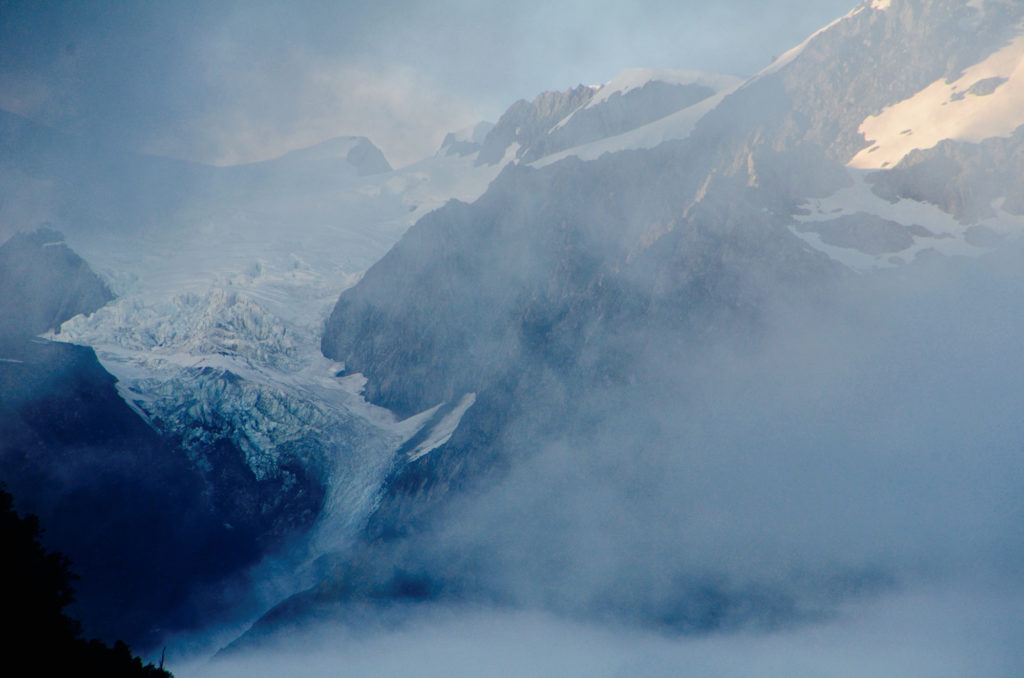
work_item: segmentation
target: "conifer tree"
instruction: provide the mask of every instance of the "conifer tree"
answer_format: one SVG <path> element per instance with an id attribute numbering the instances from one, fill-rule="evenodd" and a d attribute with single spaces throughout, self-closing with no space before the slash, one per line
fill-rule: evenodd
<path id="1" fill-rule="evenodd" d="M 41 530 L 36 516 L 20 517 L 14 509 L 13 497 L 0 484 L 0 620 L 0 676 L 102 676 L 106 678 L 134 677 L 147 678 L 171 678 L 171 674 L 150 664 L 145 666 L 138 657 L 133 656 L 127 643 L 117 642 L 112 648 L 98 640 L 82 639 L 80 624 L 65 613 L 65 608 L 74 601 L 73 583 L 76 578 L 67 557 L 47 550 L 40 541 Z"/>

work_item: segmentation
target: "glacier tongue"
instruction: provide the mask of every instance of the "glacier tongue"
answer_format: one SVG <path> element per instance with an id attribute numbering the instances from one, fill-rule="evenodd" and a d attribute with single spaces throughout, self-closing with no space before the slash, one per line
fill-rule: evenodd
<path id="1" fill-rule="evenodd" d="M 245 462 L 258 481 L 280 477 L 287 489 L 290 475 L 283 469 L 296 464 L 327 485 L 328 499 L 322 521 L 336 520 L 350 526 L 371 507 L 374 492 L 390 467 L 393 453 L 415 429 L 399 421 L 389 412 L 366 403 L 350 381 L 335 376 L 343 367 L 319 355 L 319 334 L 272 313 L 245 293 L 214 286 L 204 294 L 186 293 L 150 304 L 136 296 L 123 298 L 89 316 L 79 316 L 65 324 L 56 339 L 92 345 L 106 368 L 118 378 L 120 393 L 162 433 L 179 440 L 198 466 L 210 471 L 210 462 L 201 455 L 219 439 L 228 439 L 244 454 Z"/>
<path id="2" fill-rule="evenodd" d="M 229 440 L 240 452 L 257 481 L 276 479 L 286 491 L 294 480 L 288 469 L 301 468 L 324 485 L 327 495 L 314 541 L 325 550 L 345 538 L 372 506 L 397 449 L 427 421 L 431 412 L 404 421 L 362 399 L 359 377 L 338 377 L 345 367 L 321 356 L 319 343 L 324 321 L 342 290 L 355 283 L 366 268 L 383 255 L 418 217 L 452 198 L 475 200 L 502 166 L 473 167 L 473 157 L 435 157 L 402 170 L 369 176 L 348 175 L 310 182 L 277 181 L 310 155 L 299 153 L 280 160 L 288 167 L 274 168 L 275 160 L 253 168 L 224 168 L 216 183 L 184 210 L 156 219 L 147 214 L 140 233 L 71 234 L 67 239 L 98 269 L 118 296 L 94 314 L 72 318 L 51 339 L 93 346 L 105 368 L 117 378 L 121 396 L 160 432 L 180 442 L 198 468 L 210 471 L 216 462 L 204 457 L 218 440 Z"/>
<path id="3" fill-rule="evenodd" d="M 420 217 L 454 199 L 473 202 L 521 149 L 513 140 L 494 164 L 480 163 L 481 138 L 491 126 L 483 126 L 454 153 L 443 152 L 403 169 L 370 174 L 345 164 L 354 145 L 373 146 L 366 140 L 342 139 L 250 166 L 189 170 L 187 199 L 162 197 L 163 184 L 146 185 L 153 202 L 143 202 L 135 222 L 111 229 L 68 229 L 67 242 L 95 267 L 118 297 L 94 314 L 73 318 L 50 338 L 92 346 L 106 369 L 117 378 L 121 396 L 160 432 L 180 442 L 198 468 L 211 472 L 217 461 L 205 458 L 220 440 L 230 440 L 257 481 L 274 480 L 287 490 L 291 469 L 300 468 L 326 487 L 326 501 L 314 541 L 325 549 L 348 534 L 371 509 L 400 448 L 431 419 L 433 409 L 403 421 L 362 399 L 358 377 L 338 377 L 345 367 L 321 356 L 320 339 L 325 322 L 341 291 L 354 284 Z M 722 98 L 717 96 L 631 134 L 591 141 L 592 148 L 565 151 L 587 160 L 611 149 L 655 146 L 666 139 L 688 134 L 695 121 Z M 620 98 L 656 78 L 711 84 L 717 90 L 733 86 L 734 79 L 700 74 L 636 71 L 615 85 Z M 442 442 L 459 422 L 454 416 L 435 437 Z M 461 413 L 473 403 L 465 400 L 457 408 Z"/>

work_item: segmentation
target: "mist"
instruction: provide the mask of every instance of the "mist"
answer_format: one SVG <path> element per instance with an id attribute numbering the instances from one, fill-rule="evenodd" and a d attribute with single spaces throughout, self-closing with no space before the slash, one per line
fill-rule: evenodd
<path id="1" fill-rule="evenodd" d="M 714 346 L 705 353 L 658 354 L 636 387 L 623 394 L 596 394 L 591 417 L 595 427 L 581 437 L 535 443 L 542 449 L 496 489 L 449 520 L 455 555 L 468 551 L 467 542 L 485 551 L 473 558 L 502 591 L 522 589 L 526 602 L 554 594 L 571 610 L 576 589 L 583 596 L 634 584 L 640 589 L 623 595 L 658 597 L 667 562 L 692 576 L 723 577 L 738 588 L 779 585 L 791 577 L 873 573 L 896 579 L 1004 566 L 1021 561 L 1022 468 L 1019 457 L 1024 431 L 1014 412 L 1024 393 L 1024 363 L 1015 347 L 1024 327 L 1016 264 L 955 262 L 945 270 L 897 274 L 880 289 L 858 290 L 840 304 L 808 316 L 792 309 L 780 310 L 762 344 L 749 352 Z M 638 352 L 668 342 L 641 332 Z"/>
<path id="2" fill-rule="evenodd" d="M 125 150 L 222 165 L 261 161 L 341 135 L 367 135 L 397 168 L 435 153 L 445 134 L 486 119 L 495 120 L 514 100 L 582 84 L 602 84 L 629 66 L 684 68 L 750 75 L 767 66 L 770 60 L 857 3 L 847 0 L 774 2 L 680 3 L 652 0 L 636 3 L 486 3 L 452 0 L 441 3 L 385 2 L 373 4 L 308 2 L 286 8 L 267 3 L 189 3 L 172 7 L 112 5 L 104 2 L 4 3 L 0 39 L 0 107 L 38 122 Z"/>
<path id="3" fill-rule="evenodd" d="M 803 676 L 850 678 L 868 675 L 897 675 L 909 678 L 973 676 L 993 678 L 1015 674 L 1021 668 L 1014 651 L 1024 630 L 1017 613 L 1023 598 L 983 589 L 953 592 L 916 591 L 844 609 L 842 617 L 812 628 L 772 633 L 745 633 L 723 637 L 671 637 L 630 629 L 602 627 L 536 612 L 445 608 L 424 610 L 404 627 L 365 632 L 328 625 L 291 637 L 286 646 L 265 648 L 251 654 L 178 669 L 180 675 L 213 676 L 408 676 L 488 677 L 509 675 L 626 677 L 715 676 L 720 678 Z"/>
<path id="4" fill-rule="evenodd" d="M 1024 252 L 1013 236 L 1024 224 L 1015 191 L 1023 136 L 944 141 L 872 174 L 848 169 L 866 118 L 921 91 L 954 66 L 969 69 L 1016 43 L 990 3 L 947 19 L 927 2 L 864 3 L 853 20 L 744 85 L 695 85 L 677 72 L 627 83 L 590 110 L 592 89 L 632 65 L 751 75 L 849 8 L 851 1 L 478 3 L 446 1 L 273 7 L 265 3 L 162 7 L 1 3 L 0 96 L 3 154 L 0 235 L 31 229 L 33 283 L 61 308 L 0 356 L 8 375 L 30 362 L 39 392 L 0 387 L 0 412 L 19 427 L 7 463 L 16 470 L 28 441 L 60 460 L 116 413 L 170 470 L 128 462 L 115 487 L 144 487 L 155 508 L 132 523 L 186 525 L 164 480 L 178 478 L 208 535 L 182 569 L 182 596 L 168 593 L 164 620 L 140 602 L 139 642 L 168 645 L 168 668 L 186 676 L 860 676 L 1005 676 L 1023 673 L 1024 452 Z M 1017 83 L 1001 71 L 1012 49 L 935 107 L 994 101 Z M 96 390 L 74 394 L 38 360 L 39 336 L 78 345 L 72 378 L 87 374 Z M 113 465 L 105 438 L 85 471 L 38 460 L 86 486 Z M 53 414 L 102 400 L 101 415 L 79 417 L 50 442 Z M 659 118 L 636 110 L 689 87 L 694 101 Z M 445 137 L 508 110 L 506 135 Z M 144 592 L 178 563 L 159 557 L 152 570 L 130 572 Z M 89 273 L 57 279 L 46 255 Z M 87 280 L 103 288 L 88 304 L 71 304 Z M 39 394 L 51 399 L 34 422 L 21 415 Z M 916 119 L 888 130 L 912 146 Z M 73 502 L 66 513 L 107 533 Z M 150 459 L 114 435 L 127 459 Z M 93 568 L 112 572 L 96 547 Z M 125 537 L 125 550 L 155 551 Z M 496 161 L 481 162 L 488 137 Z"/>
<path id="5" fill-rule="evenodd" d="M 1016 346 L 1024 328 L 1022 254 L 1016 250 L 978 260 L 943 261 L 841 282 L 826 302 L 778 299 L 753 343 L 728 340 L 676 353 L 671 338 L 640 332 L 636 386 L 594 394 L 578 405 L 593 429 L 538 441 L 497 484 L 472 493 L 446 508 L 440 526 L 394 546 L 402 571 L 430 582 L 441 603 L 360 602 L 286 626 L 259 642 L 195 668 L 196 675 L 405 675 L 636 675 L 1005 676 L 1021 671 L 1020 570 L 1024 549 L 1020 528 L 1024 506 L 1024 425 L 1015 412 L 1024 394 L 1024 360 Z"/>

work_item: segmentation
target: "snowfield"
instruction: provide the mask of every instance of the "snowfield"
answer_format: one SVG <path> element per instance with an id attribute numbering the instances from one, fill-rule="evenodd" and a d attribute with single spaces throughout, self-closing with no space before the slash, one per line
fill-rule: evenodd
<path id="1" fill-rule="evenodd" d="M 879 115 L 865 119 L 859 129 L 872 145 L 856 154 L 849 162 L 849 166 L 858 169 L 881 169 L 893 166 L 912 150 L 930 148 L 945 139 L 977 142 L 990 137 L 1008 137 L 1024 123 L 1024 34 L 983 61 L 965 70 L 963 75 L 952 83 L 941 78 L 911 97 L 884 109 Z"/>

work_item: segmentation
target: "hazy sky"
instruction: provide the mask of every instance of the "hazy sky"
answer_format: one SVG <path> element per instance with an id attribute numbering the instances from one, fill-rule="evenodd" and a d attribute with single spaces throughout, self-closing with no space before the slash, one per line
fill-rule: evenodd
<path id="1" fill-rule="evenodd" d="M 373 3 L 309 0 L 287 3 L 182 1 L 171 3 L 117 2 L 109 0 L 48 1 L 0 0 L 0 108 L 133 149 L 223 164 L 261 159 L 341 134 L 368 135 L 397 167 L 434 152 L 446 131 L 498 116 L 511 102 L 546 90 L 605 82 L 626 67 L 651 66 L 752 74 L 810 33 L 858 4 L 856 0 L 630 0 L 521 0 L 515 3 L 492 0 L 379 0 Z"/>

